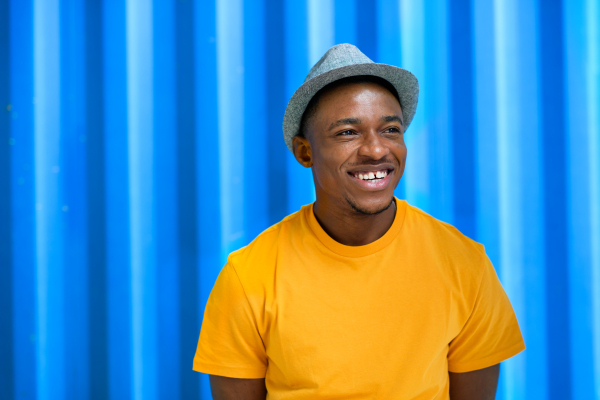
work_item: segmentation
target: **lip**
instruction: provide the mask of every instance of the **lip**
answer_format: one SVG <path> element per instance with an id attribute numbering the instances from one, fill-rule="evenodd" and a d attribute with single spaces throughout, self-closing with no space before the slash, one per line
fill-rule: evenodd
<path id="1" fill-rule="evenodd" d="M 366 181 L 354 176 L 352 173 L 348 172 L 348 176 L 360 187 L 365 190 L 372 191 L 377 191 L 382 190 L 386 188 L 390 185 L 392 176 L 395 171 L 394 169 L 388 169 L 388 174 L 383 178 L 377 182 Z M 361 171 L 369 171 L 369 169 L 361 169 Z M 381 170 L 380 166 L 377 170 Z"/>

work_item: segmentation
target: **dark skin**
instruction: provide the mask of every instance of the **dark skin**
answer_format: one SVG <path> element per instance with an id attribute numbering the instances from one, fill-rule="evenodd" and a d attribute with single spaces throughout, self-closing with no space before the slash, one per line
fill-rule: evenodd
<path id="1" fill-rule="evenodd" d="M 306 122 L 306 137 L 294 137 L 293 142 L 294 155 L 298 162 L 306 168 L 312 168 L 317 198 L 313 208 L 315 216 L 324 230 L 337 242 L 350 246 L 368 245 L 383 236 L 392 225 L 396 213 L 393 192 L 403 175 L 407 153 L 404 137 L 404 127 L 400 104 L 393 94 L 383 87 L 373 83 L 352 83 L 332 89 L 321 96 L 316 114 Z M 491 400 L 495 398 L 500 368 L 498 364 L 487 368 L 463 373 L 449 373 L 450 399 L 455 400 Z M 237 379 L 210 375 L 213 398 L 217 400 L 264 400 L 266 396 L 265 379 Z M 387 175 L 380 183 L 369 185 L 356 175 L 385 170 Z"/>

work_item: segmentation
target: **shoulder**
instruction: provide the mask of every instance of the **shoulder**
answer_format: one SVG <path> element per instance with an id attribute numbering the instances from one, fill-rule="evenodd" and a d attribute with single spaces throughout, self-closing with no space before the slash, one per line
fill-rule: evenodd
<path id="1" fill-rule="evenodd" d="M 253 281 L 269 279 L 269 276 L 273 274 L 277 261 L 281 247 L 297 239 L 298 236 L 302 234 L 305 229 L 303 218 L 303 214 L 308 206 L 304 206 L 301 210 L 289 215 L 279 222 L 266 229 L 247 245 L 231 253 L 228 258 L 228 263 L 235 271 L 244 285 L 249 284 Z"/>
<path id="2" fill-rule="evenodd" d="M 426 255 L 433 262 L 435 270 L 446 280 L 450 287 L 456 287 L 471 293 L 476 292 L 483 276 L 486 266 L 490 263 L 483 245 L 466 236 L 452 225 L 439 220 L 415 207 L 408 205 L 404 228 L 406 229 L 407 238 L 418 250 L 419 254 Z"/>
<path id="3" fill-rule="evenodd" d="M 420 242 L 435 249 L 442 249 L 450 254 L 458 256 L 466 257 L 470 259 L 483 261 L 486 257 L 483 245 L 466 236 L 455 227 L 432 216 L 418 208 L 407 204 L 407 213 L 405 221 L 405 228 Z"/>
<path id="4" fill-rule="evenodd" d="M 411 245 L 418 248 L 417 253 L 429 261 L 420 265 L 427 265 L 430 272 L 431 282 L 439 282 L 441 290 L 446 290 L 455 301 L 454 305 L 460 325 L 469 318 L 481 289 L 485 277 L 497 280 L 492 264 L 486 254 L 484 246 L 461 233 L 458 229 L 450 224 L 443 222 L 415 207 L 408 206 L 407 215 L 405 223 L 406 233 L 411 241 Z M 485 295 L 497 294 L 496 298 L 502 295 L 494 291 Z"/>

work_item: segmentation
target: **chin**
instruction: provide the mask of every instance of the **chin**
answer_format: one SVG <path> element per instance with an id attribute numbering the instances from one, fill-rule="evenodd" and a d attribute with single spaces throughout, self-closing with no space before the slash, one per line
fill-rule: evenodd
<path id="1" fill-rule="evenodd" d="M 346 201 L 352 208 L 355 212 L 364 215 L 376 215 L 381 213 L 385 211 L 392 206 L 394 199 L 392 194 L 390 197 L 386 196 L 385 199 L 378 199 L 375 201 L 369 201 L 361 202 L 351 198 L 349 196 L 345 196 Z"/>

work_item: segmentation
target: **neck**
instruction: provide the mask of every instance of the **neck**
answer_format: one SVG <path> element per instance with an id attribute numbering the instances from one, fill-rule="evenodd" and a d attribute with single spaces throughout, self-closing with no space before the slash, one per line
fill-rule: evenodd
<path id="1" fill-rule="evenodd" d="M 381 238 L 389 229 L 392 225 L 395 217 L 396 209 L 396 202 L 392 199 L 392 205 L 387 209 L 379 214 L 371 215 L 367 215 L 354 211 L 349 204 L 334 204 L 330 202 L 320 201 L 318 197 L 313 208 L 314 214 L 321 227 L 332 238 L 343 245 L 352 246 L 360 246 L 369 244 Z"/>

